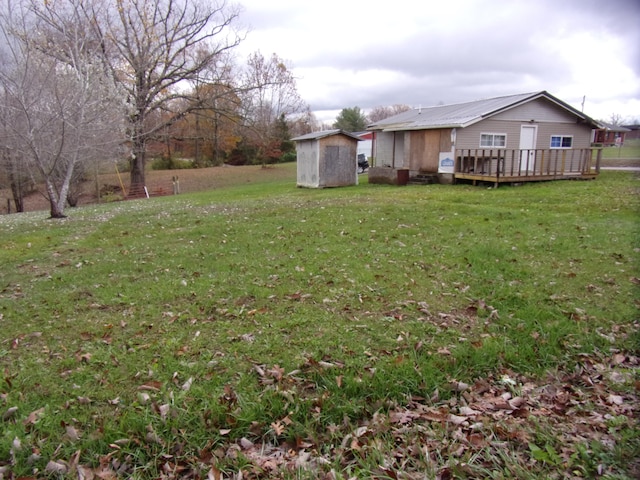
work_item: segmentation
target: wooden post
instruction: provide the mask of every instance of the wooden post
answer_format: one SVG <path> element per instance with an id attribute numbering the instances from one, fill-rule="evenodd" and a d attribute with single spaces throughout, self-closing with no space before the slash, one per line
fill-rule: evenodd
<path id="1" fill-rule="evenodd" d="M 601 163 L 602 153 L 602 148 L 599 148 L 597 152 L 596 163 L 596 173 L 599 174 L 600 172 Z"/>

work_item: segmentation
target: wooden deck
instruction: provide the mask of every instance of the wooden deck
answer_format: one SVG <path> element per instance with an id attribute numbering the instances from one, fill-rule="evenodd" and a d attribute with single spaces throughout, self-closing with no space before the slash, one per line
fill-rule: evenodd
<path id="1" fill-rule="evenodd" d="M 455 151 L 455 167 L 454 176 L 456 180 L 469 180 L 474 183 L 481 182 L 489 182 L 497 185 L 501 183 L 516 183 L 538 181 L 579 179 L 593 179 L 597 177 L 600 169 L 601 149 L 591 148 L 584 149 L 535 149 L 527 150 L 511 149 L 463 149 Z"/>

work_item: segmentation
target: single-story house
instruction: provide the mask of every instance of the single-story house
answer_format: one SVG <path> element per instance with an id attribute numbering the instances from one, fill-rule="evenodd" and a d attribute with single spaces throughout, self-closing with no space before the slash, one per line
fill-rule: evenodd
<path id="1" fill-rule="evenodd" d="M 593 131 L 601 126 L 596 121 L 545 91 L 541 91 L 449 105 L 413 109 L 369 125 L 367 129 L 373 132 L 373 167 L 369 172 L 369 182 L 376 181 L 377 169 L 409 170 L 410 177 L 430 176 L 444 183 L 465 179 L 473 181 L 512 182 L 566 178 L 595 178 L 597 170 L 592 147 Z"/>
<path id="2" fill-rule="evenodd" d="M 297 186 L 301 187 L 320 188 L 354 185 L 358 183 L 357 166 L 357 146 L 360 139 L 357 135 L 337 129 L 314 132 L 291 139 L 296 143 L 297 163 Z"/>
<path id="3" fill-rule="evenodd" d="M 640 139 L 640 124 L 630 124 L 626 125 L 622 126 L 628 130 L 625 134 L 625 140 L 631 140 Z"/>
<path id="4" fill-rule="evenodd" d="M 603 122 L 601 122 L 601 126 L 595 132 L 594 143 L 604 146 L 619 146 L 624 144 L 625 135 L 632 130 L 620 125 L 614 125 Z"/>

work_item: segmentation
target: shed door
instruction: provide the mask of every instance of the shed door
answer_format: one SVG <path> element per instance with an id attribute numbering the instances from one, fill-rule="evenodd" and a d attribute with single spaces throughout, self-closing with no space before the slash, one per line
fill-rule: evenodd
<path id="1" fill-rule="evenodd" d="M 521 125 L 520 142 L 520 172 L 533 172 L 535 165 L 535 154 L 537 131 L 537 125 Z"/>
<path id="2" fill-rule="evenodd" d="M 320 174 L 320 186 L 326 186 L 326 187 L 347 185 L 353 183 L 353 178 L 356 174 L 356 167 L 357 161 L 355 155 L 351 159 L 351 149 L 345 146 L 331 145 L 326 145 L 324 153 L 324 161 L 322 162 L 323 168 Z"/>

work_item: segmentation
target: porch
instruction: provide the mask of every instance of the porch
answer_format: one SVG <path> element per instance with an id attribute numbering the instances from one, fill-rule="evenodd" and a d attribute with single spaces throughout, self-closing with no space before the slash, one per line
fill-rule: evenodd
<path id="1" fill-rule="evenodd" d="M 514 149 L 460 149 L 455 151 L 454 180 L 470 180 L 475 184 L 479 182 L 490 182 L 495 184 L 568 179 L 595 179 L 599 172 L 602 150 L 598 148 L 586 148 L 582 149 L 532 149 L 528 150 Z"/>

